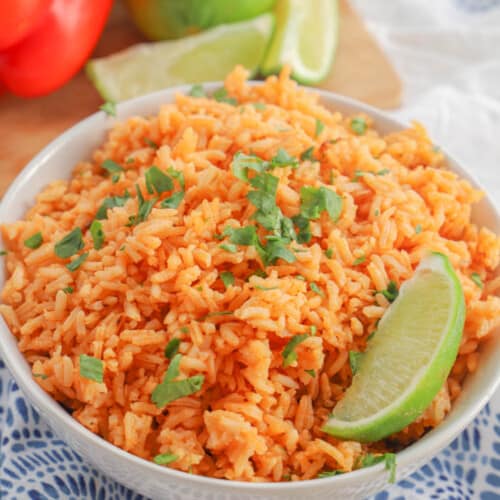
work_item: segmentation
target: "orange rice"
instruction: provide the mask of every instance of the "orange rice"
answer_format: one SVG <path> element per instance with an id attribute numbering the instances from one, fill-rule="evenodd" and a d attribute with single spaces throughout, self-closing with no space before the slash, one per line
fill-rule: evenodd
<path id="1" fill-rule="evenodd" d="M 366 115 L 367 132 L 358 136 L 351 128 L 351 119 L 321 105 L 317 96 L 296 86 L 286 71 L 254 87 L 247 86 L 245 70 L 237 68 L 226 78 L 225 87 L 239 105 L 180 95 L 151 118 L 135 117 L 114 125 L 105 143 L 90 160 L 78 163 L 69 181 L 56 181 L 44 188 L 24 220 L 2 226 L 8 276 L 0 309 L 32 367 L 37 383 L 70 411 L 81 424 L 117 446 L 148 460 L 161 453 L 174 453 L 178 458 L 167 466 L 207 476 L 248 481 L 307 480 L 326 470 L 352 471 L 363 453 L 401 449 L 441 422 L 460 391 L 464 378 L 478 367 L 480 345 L 500 322 L 499 278 L 494 273 L 499 262 L 500 238 L 470 222 L 471 208 L 483 195 L 443 166 L 443 158 L 420 125 L 385 136 L 379 135 Z M 335 439 L 322 432 L 320 427 L 351 381 L 348 350 L 365 350 L 367 338 L 390 303 L 381 293 L 392 279 L 399 285 L 409 278 L 427 250 L 439 251 L 449 256 L 463 286 L 468 312 L 458 359 L 446 384 L 422 417 L 386 442 L 369 445 Z M 232 176 L 231 165 L 235 152 L 251 153 L 269 161 L 281 147 L 295 158 L 312 145 L 318 161 L 302 160 L 297 168 L 276 168 L 272 173 L 279 178 L 276 202 L 287 217 L 299 212 L 300 186 L 327 186 L 344 200 L 340 219 L 334 223 L 325 212 L 311 226 L 313 237 L 309 244 L 292 243 L 297 261 L 288 263 L 281 260 L 266 268 L 267 278 L 253 274 L 261 265 L 254 246 L 239 246 L 234 254 L 223 249 L 215 236 L 226 228 L 249 225 L 254 208 L 246 198 L 250 185 Z M 111 209 L 103 222 L 105 245 L 95 251 L 88 229 L 105 197 L 133 192 L 136 182 L 146 194 L 144 173 L 151 165 L 182 171 L 186 184 L 185 197 L 177 209 L 155 206 L 146 221 L 130 227 L 128 218 L 138 212 L 138 200 L 134 194 L 124 206 Z M 169 363 L 163 351 L 172 338 L 180 338 L 180 378 L 203 374 L 202 390 L 158 409 L 150 394 L 162 380 Z M 75 227 L 82 227 L 88 259 L 73 273 L 54 252 L 54 244 Z M 99 383 L 80 376 L 79 354 L 86 354 L 104 361 L 104 382 Z M 310 332 L 313 325 L 317 332 L 296 347 L 297 361 L 283 368 L 282 350 L 293 336 Z M 101 166 L 105 159 L 112 159 L 127 170 L 115 184 Z M 36 250 L 26 248 L 24 240 L 40 230 L 44 242 Z M 225 270 L 235 275 L 235 284 L 226 289 L 219 276 Z M 482 277 L 483 289 L 470 278 L 473 272 Z M 323 297 L 309 288 L 312 281 L 322 289 Z M 317 136 L 317 119 L 325 125 Z M 232 311 L 225 315 L 206 315 L 222 311 Z"/>

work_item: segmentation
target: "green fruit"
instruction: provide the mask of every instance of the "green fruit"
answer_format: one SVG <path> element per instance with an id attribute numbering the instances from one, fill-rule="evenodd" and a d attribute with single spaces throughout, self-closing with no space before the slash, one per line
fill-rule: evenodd
<path id="1" fill-rule="evenodd" d="M 434 253 L 422 260 L 413 277 L 402 286 L 399 295 L 386 312 L 379 324 L 377 331 L 359 362 L 359 366 L 351 384 L 322 430 L 336 437 L 364 442 L 378 441 L 402 429 L 415 420 L 429 405 L 445 382 L 455 361 L 460 343 L 465 317 L 465 303 L 461 285 L 447 257 L 438 253 Z"/>
<path id="2" fill-rule="evenodd" d="M 92 60 L 87 64 L 86 69 L 88 75 L 104 99 L 117 102 L 140 95 L 180 84 L 222 80 L 238 64 L 242 64 L 254 75 L 266 49 L 274 26 L 274 17 L 270 12 L 247 21 L 219 26 L 196 35 L 177 40 L 139 44 L 107 57 Z"/>
<path id="3" fill-rule="evenodd" d="M 221 24 L 236 22 L 249 19 L 271 10 L 277 0 L 125 0 L 132 17 L 138 27 L 149 39 L 156 40 L 173 39 L 196 33 Z"/>
<path id="4" fill-rule="evenodd" d="M 291 66 L 293 78 L 304 84 L 312 84 L 317 83 L 324 79 L 328 74 L 332 65 L 338 41 L 339 21 L 338 0 L 278 0 L 275 8 L 276 20 L 276 29 L 271 41 L 269 49 L 261 66 L 261 72 L 265 75 L 276 73 L 286 64 Z"/>

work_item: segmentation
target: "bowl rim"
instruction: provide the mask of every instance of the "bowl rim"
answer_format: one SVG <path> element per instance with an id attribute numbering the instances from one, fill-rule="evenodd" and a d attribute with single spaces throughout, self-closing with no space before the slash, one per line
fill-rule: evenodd
<path id="1" fill-rule="evenodd" d="M 285 493 L 309 488 L 313 484 L 318 485 L 347 486 L 373 477 L 383 471 L 384 464 L 380 463 L 370 467 L 358 469 L 345 474 L 330 477 L 288 482 L 251 482 L 215 478 L 192 474 L 161 466 L 126 451 L 87 429 L 62 408 L 52 397 L 41 388 L 31 376 L 31 368 L 17 346 L 17 341 L 0 314 L 0 354 L 10 373 L 21 388 L 28 400 L 42 416 L 49 415 L 51 420 L 60 422 L 68 432 L 78 434 L 81 440 L 87 441 L 103 453 L 112 455 L 123 464 L 127 463 L 136 467 L 136 472 L 143 470 L 167 481 L 178 480 L 212 488 L 216 487 L 243 493 Z M 500 364 L 494 378 L 462 413 L 446 426 L 449 414 L 442 423 L 419 439 L 396 454 L 398 468 L 408 468 L 426 457 L 431 458 L 462 431 L 480 411 L 500 385 Z M 96 111 L 60 134 L 29 161 L 9 186 L 0 203 L 0 224 L 4 219 L 8 205 L 14 201 L 16 194 L 22 185 L 33 178 L 46 158 L 57 154 L 60 147 L 75 140 L 95 125 L 99 127 L 105 112 Z M 364 113 L 373 118 L 375 123 L 382 122 L 395 131 L 407 128 L 408 124 L 372 106 L 326 90 L 302 86 L 307 90 L 318 95 L 321 103 L 327 107 L 349 108 L 354 113 Z M 177 93 L 185 93 L 191 88 L 190 84 L 171 87 L 117 103 L 117 117 L 105 125 L 103 130 L 107 132 L 114 124 L 129 116 L 128 109 L 155 102 L 158 109 L 162 103 L 173 102 Z M 484 193 L 484 199 L 493 212 L 497 225 L 500 221 L 500 215 L 487 190 L 444 148 L 440 148 L 451 169 Z M 207 82 L 202 84 L 205 90 L 212 91 L 221 86 L 224 82 Z M 249 81 L 248 85 L 259 85 L 262 81 Z M 131 113 L 137 116 L 146 116 L 140 113 Z"/>

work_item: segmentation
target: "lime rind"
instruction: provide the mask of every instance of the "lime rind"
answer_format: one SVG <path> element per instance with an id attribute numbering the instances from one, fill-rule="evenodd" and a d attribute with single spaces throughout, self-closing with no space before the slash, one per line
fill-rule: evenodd
<path id="1" fill-rule="evenodd" d="M 402 429 L 418 418 L 430 404 L 445 382 L 456 358 L 461 338 L 465 317 L 465 301 L 460 283 L 447 257 L 438 253 L 433 253 L 424 259 L 417 269 L 414 277 L 402 286 L 398 298 L 391 306 L 391 310 L 396 310 L 410 288 L 425 273 L 431 273 L 445 277 L 449 284 L 448 289 L 450 296 L 450 308 L 448 312 L 448 323 L 441 329 L 444 333 L 430 356 L 429 362 L 420 368 L 413 376 L 413 383 L 410 383 L 397 399 L 374 414 L 357 419 L 349 419 L 348 405 L 356 399 L 362 399 L 362 395 L 348 394 L 353 385 L 347 391 L 343 399 L 334 409 L 332 415 L 323 428 L 325 432 L 343 439 L 352 439 L 362 442 L 372 442 L 380 440 Z M 368 345 L 367 351 L 375 357 L 383 342 L 384 326 L 393 312 L 389 310 L 380 322 L 378 332 Z M 371 367 L 367 366 L 366 358 L 361 360 L 356 377 L 369 377 L 372 383 L 377 377 L 377 373 L 369 373 Z M 398 377 L 398 373 L 394 373 L 394 377 Z M 414 321 L 415 317 L 408 320 Z"/>

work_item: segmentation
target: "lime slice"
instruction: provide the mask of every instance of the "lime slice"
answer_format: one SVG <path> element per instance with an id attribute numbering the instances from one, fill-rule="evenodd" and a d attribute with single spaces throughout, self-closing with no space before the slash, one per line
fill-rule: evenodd
<path id="1" fill-rule="evenodd" d="M 318 83 L 326 77 L 332 64 L 337 46 L 339 17 L 337 0 L 278 0 L 275 11 L 277 23 L 276 28 L 268 51 L 260 69 L 262 73 L 266 75 L 278 72 L 284 64 L 292 66 L 292 76 L 301 83 L 308 84 Z"/>
<path id="2" fill-rule="evenodd" d="M 86 67 L 87 73 L 101 95 L 106 100 L 119 101 L 175 85 L 187 83 L 199 83 L 214 80 L 222 80 L 237 64 L 241 64 L 254 74 L 264 54 L 273 29 L 274 19 L 273 14 L 267 13 L 248 21 L 232 24 L 222 25 L 196 35 L 177 40 L 135 45 L 125 50 L 107 57 L 91 60 Z"/>
<path id="3" fill-rule="evenodd" d="M 433 253 L 422 260 L 413 277 L 403 284 L 398 297 L 385 313 L 374 336 L 368 343 L 366 351 L 361 357 L 358 369 L 342 400 L 337 404 L 323 430 L 337 437 L 365 442 L 374 442 L 402 429 L 417 418 L 429 405 L 444 383 L 455 361 L 462 334 L 465 314 L 465 304 L 461 286 L 447 257 L 438 253 Z"/>
<path id="4" fill-rule="evenodd" d="M 149 38 L 155 40 L 178 38 L 198 32 L 221 24 L 241 21 L 252 18 L 272 9 L 276 0 L 151 0 L 147 1 L 141 0 L 124 0 L 131 15 L 139 29 Z"/>

